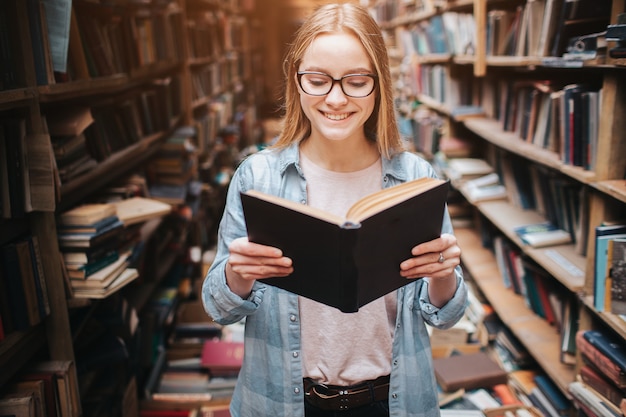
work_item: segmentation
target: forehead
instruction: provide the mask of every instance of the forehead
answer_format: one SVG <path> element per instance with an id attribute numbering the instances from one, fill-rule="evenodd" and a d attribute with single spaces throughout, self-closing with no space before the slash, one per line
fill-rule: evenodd
<path id="1" fill-rule="evenodd" d="M 315 38 L 306 50 L 303 56 L 300 69 L 336 69 L 340 70 L 345 69 L 366 69 L 371 71 L 371 66 L 369 58 L 359 38 L 352 34 L 343 32 L 335 33 L 321 34 Z"/>

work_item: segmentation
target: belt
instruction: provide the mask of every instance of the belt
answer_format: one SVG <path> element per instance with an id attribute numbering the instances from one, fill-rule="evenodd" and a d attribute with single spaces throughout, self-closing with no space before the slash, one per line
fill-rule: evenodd
<path id="1" fill-rule="evenodd" d="M 304 378 L 304 395 L 307 402 L 321 409 L 328 411 L 343 411 L 360 407 L 376 402 L 388 399 L 389 386 L 390 376 L 386 375 L 370 381 L 366 381 L 355 385 L 347 386 L 339 386 L 319 384 L 309 378 Z"/>

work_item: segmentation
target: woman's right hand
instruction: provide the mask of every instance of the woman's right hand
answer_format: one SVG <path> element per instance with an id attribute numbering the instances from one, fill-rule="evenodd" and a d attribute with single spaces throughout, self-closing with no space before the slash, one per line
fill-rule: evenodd
<path id="1" fill-rule="evenodd" d="M 229 246 L 229 250 L 230 254 L 226 266 L 226 277 L 230 290 L 245 299 L 250 293 L 255 280 L 264 278 L 275 277 L 283 277 L 293 273 L 292 261 L 290 258 L 283 256 L 282 251 L 274 247 L 257 244 L 249 241 L 247 237 L 242 237 L 232 241 Z"/>

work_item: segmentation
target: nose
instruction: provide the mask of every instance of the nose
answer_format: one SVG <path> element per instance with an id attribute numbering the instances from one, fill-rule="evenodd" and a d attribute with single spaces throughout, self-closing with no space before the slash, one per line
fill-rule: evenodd
<path id="1" fill-rule="evenodd" d="M 348 98 L 344 93 L 342 89 L 341 84 L 338 80 L 334 80 L 332 88 L 326 96 L 326 102 L 331 103 L 339 104 L 347 102 Z"/>

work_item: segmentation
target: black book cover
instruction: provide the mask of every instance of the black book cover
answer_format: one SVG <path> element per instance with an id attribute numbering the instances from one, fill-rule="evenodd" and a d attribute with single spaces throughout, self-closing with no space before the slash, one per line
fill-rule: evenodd
<path id="1" fill-rule="evenodd" d="M 355 312 L 364 305 L 411 282 L 399 274 L 400 263 L 411 257 L 411 249 L 418 244 L 440 237 L 449 183 L 436 179 L 438 185 L 366 218 L 359 223 L 345 222 L 342 226 L 244 193 L 241 196 L 250 241 L 279 248 L 293 260 L 294 271 L 289 277 L 263 278 L 263 282 L 337 308 L 344 312 Z"/>

